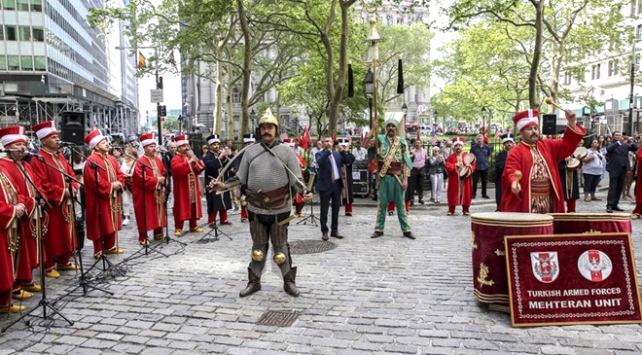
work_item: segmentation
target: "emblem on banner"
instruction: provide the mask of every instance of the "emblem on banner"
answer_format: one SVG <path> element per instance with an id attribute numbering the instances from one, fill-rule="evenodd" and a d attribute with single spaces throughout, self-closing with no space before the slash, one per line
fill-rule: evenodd
<path id="1" fill-rule="evenodd" d="M 582 253 L 578 259 L 578 268 L 582 276 L 589 281 L 598 282 L 602 281 L 608 278 L 612 271 L 612 263 L 608 255 L 599 250 L 592 249 Z"/>
<path id="2" fill-rule="evenodd" d="M 550 283 L 554 281 L 558 278 L 559 274 L 559 262 L 557 252 L 530 252 L 531 257 L 532 271 L 535 277 L 541 282 L 546 283 Z"/>

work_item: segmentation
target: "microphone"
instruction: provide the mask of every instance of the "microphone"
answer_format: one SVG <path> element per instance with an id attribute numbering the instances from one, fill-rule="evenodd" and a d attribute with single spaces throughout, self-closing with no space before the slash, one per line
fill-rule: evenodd
<path id="1" fill-rule="evenodd" d="M 57 145 L 61 146 L 59 147 L 77 146 L 77 144 L 70 142 L 61 141 L 57 141 Z"/>

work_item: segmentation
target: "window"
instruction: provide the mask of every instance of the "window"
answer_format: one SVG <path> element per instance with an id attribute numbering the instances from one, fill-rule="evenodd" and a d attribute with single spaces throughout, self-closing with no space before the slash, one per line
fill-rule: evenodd
<path id="1" fill-rule="evenodd" d="M 0 70 L 6 70 L 6 57 L 3 55 L 1 55 L 0 58 Z"/>
<path id="2" fill-rule="evenodd" d="M 609 78 L 610 77 L 618 75 L 619 71 L 619 61 L 615 60 L 611 61 L 609 61 L 608 74 Z"/>
<path id="3" fill-rule="evenodd" d="M 569 74 L 568 72 L 564 74 L 564 85 L 570 85 L 571 83 L 571 77 L 570 72 Z"/>
<path id="4" fill-rule="evenodd" d="M 596 79 L 600 79 L 601 65 L 602 64 L 597 64 L 596 67 Z"/>
<path id="5" fill-rule="evenodd" d="M 10 41 L 14 41 L 17 40 L 16 31 L 16 27 L 12 25 L 7 25 L 5 26 L 6 36 L 6 40 Z"/>
<path id="6" fill-rule="evenodd" d="M 36 71 L 46 71 L 46 58 L 43 56 L 35 56 L 34 59 L 34 67 Z"/>
<path id="7" fill-rule="evenodd" d="M 641 31 L 642 33 L 642 25 L 638 25 L 636 28 L 636 38 L 640 39 L 642 34 Z"/>
<path id="8" fill-rule="evenodd" d="M 4 36 L 4 27 L 0 25 L 0 41 L 4 40 L 5 39 Z"/>
<path id="9" fill-rule="evenodd" d="M 32 29 L 33 41 L 38 42 L 44 42 L 44 33 L 42 28 L 38 27 L 33 27 Z"/>
<path id="10" fill-rule="evenodd" d="M 31 11 L 36 12 L 42 12 L 42 0 L 31 0 Z"/>
<path id="11" fill-rule="evenodd" d="M 31 56 L 21 56 L 21 60 L 22 70 L 25 71 L 33 71 L 34 67 L 33 66 L 33 57 Z"/>
<path id="12" fill-rule="evenodd" d="M 3 0 L 3 8 L 6 10 L 15 10 L 16 6 L 16 0 Z"/>
<path id="13" fill-rule="evenodd" d="M 9 56 L 7 56 L 7 64 L 8 70 L 13 71 L 19 71 L 20 69 L 20 63 L 19 56 L 11 55 Z"/>
<path id="14" fill-rule="evenodd" d="M 17 0 L 17 9 L 20 11 L 29 11 L 29 0 Z"/>
<path id="15" fill-rule="evenodd" d="M 31 41 L 31 34 L 30 27 L 28 26 L 19 26 L 19 40 L 22 41 Z"/>

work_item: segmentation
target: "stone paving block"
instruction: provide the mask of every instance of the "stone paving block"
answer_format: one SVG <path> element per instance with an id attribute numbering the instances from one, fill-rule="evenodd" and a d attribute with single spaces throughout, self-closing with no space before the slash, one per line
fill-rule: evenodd
<path id="1" fill-rule="evenodd" d="M 63 336 L 54 340 L 53 342 L 63 344 L 77 346 L 75 345 L 80 345 L 88 340 L 86 337 L 76 336 Z"/>
<path id="2" fill-rule="evenodd" d="M 168 348 L 186 350 L 192 350 L 196 348 L 199 344 L 199 343 L 191 341 L 171 341 L 167 346 Z"/>
<path id="3" fill-rule="evenodd" d="M 498 345 L 488 341 L 483 340 L 479 340 L 469 339 L 468 340 L 464 340 L 463 343 L 464 348 L 480 350 L 499 350 L 499 346 Z"/>
<path id="4" fill-rule="evenodd" d="M 437 338 L 431 340 L 431 345 L 434 347 L 443 347 L 460 348 L 462 345 L 463 341 L 459 339 L 453 339 Z"/>
<path id="5" fill-rule="evenodd" d="M 418 335 L 422 337 L 435 338 L 446 338 L 450 337 L 450 332 L 445 330 L 420 330 L 418 334 Z"/>
<path id="6" fill-rule="evenodd" d="M 140 354 L 146 347 L 143 345 L 125 343 L 122 343 L 115 345 L 113 349 L 114 350 L 120 353 L 135 354 Z"/>
<path id="7" fill-rule="evenodd" d="M 424 347 L 423 346 L 421 354 L 440 355 L 446 355 L 453 354 L 453 350 L 452 348 L 444 347 Z"/>
<path id="8" fill-rule="evenodd" d="M 89 339 L 89 340 L 84 343 L 83 342 L 83 347 L 98 349 L 109 349 L 116 345 L 118 343 L 116 342 L 97 339 Z"/>
<path id="9" fill-rule="evenodd" d="M 146 347 L 141 353 L 141 354 L 146 355 L 167 355 L 172 354 L 174 350 L 169 348 L 161 347 Z"/>
<path id="10" fill-rule="evenodd" d="M 542 354 L 549 355 L 574 355 L 578 353 L 574 350 L 575 349 L 565 347 L 557 346 L 545 345 L 540 348 L 542 349 L 541 350 Z"/>

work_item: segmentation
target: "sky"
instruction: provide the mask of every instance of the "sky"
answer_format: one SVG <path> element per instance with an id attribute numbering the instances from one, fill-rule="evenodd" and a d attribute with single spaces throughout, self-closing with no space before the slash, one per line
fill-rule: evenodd
<path id="1" fill-rule="evenodd" d="M 445 27 L 447 20 L 441 13 L 441 9 L 451 4 L 454 0 L 443 0 L 434 2 L 430 14 L 430 22 L 434 21 L 434 26 L 436 33 L 431 42 L 431 60 L 442 58 L 440 47 L 444 44 L 456 38 L 456 34 L 449 32 L 441 32 L 436 29 Z M 164 104 L 168 111 L 174 109 L 181 109 L 182 105 L 181 78 L 179 73 L 163 73 L 164 93 Z M 150 98 L 150 90 L 155 88 L 155 79 L 153 74 L 149 74 L 144 77 L 139 79 L 139 104 L 141 115 L 141 123 L 146 117 L 146 111 L 156 111 L 156 103 L 151 103 Z M 431 78 L 431 96 L 441 91 L 445 84 L 441 79 L 437 78 L 433 75 Z M 175 57 L 180 70 L 180 54 L 176 50 Z M 149 57 L 153 55 L 153 50 L 146 50 L 150 53 L 146 53 L 142 50 L 144 56 Z"/>

